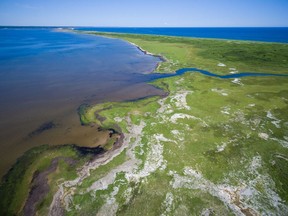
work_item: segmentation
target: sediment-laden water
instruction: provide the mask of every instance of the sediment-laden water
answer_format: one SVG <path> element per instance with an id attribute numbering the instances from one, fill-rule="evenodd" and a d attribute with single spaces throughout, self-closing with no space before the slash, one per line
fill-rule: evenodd
<path id="1" fill-rule="evenodd" d="M 112 101 L 129 100 L 163 93 L 161 91 L 145 83 L 150 78 L 142 74 L 152 72 L 161 59 L 142 53 L 139 49 L 124 41 L 88 35 L 70 33 L 51 28 L 0 28 L 0 35 L 0 155 L 1 159 L 0 168 L 0 176 L 2 176 L 16 160 L 21 155 L 31 147 L 44 144 L 64 144 L 71 143 L 86 146 L 94 146 L 105 142 L 107 132 L 99 131 L 94 127 L 84 127 L 80 125 L 77 109 L 82 103 L 96 103 L 106 101 Z"/>

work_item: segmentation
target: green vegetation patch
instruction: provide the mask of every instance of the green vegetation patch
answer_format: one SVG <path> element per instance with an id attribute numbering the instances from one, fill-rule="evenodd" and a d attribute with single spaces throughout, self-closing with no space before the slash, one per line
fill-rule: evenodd
<path id="1" fill-rule="evenodd" d="M 287 197 L 285 169 L 288 155 L 287 142 L 287 122 L 288 98 L 286 93 L 288 85 L 288 79 L 279 77 L 247 77 L 239 79 L 223 79 L 205 76 L 200 73 L 187 73 L 180 76 L 156 80 L 151 84 L 163 87 L 171 93 L 165 98 L 147 99 L 138 101 L 107 104 L 111 108 L 98 112 L 107 119 L 101 124 L 113 125 L 117 120 L 122 128 L 128 126 L 128 116 L 133 125 L 139 125 L 142 120 L 146 125 L 142 131 L 141 144 L 135 148 L 135 156 L 142 161 L 137 168 L 139 173 L 159 167 L 140 182 L 130 181 L 127 188 L 117 195 L 118 213 L 120 215 L 140 213 L 146 215 L 154 215 L 163 213 L 168 209 L 171 215 L 182 212 L 198 214 L 208 211 L 212 214 L 230 214 L 234 207 L 245 206 L 241 211 L 251 214 L 256 211 L 260 213 L 266 212 L 279 213 L 279 209 L 285 210 L 287 203 Z M 228 190 L 241 200 L 222 201 L 221 193 L 226 194 Z M 173 194 L 173 200 L 170 211 L 168 207 L 158 207 L 164 205 L 169 194 Z M 249 199 L 245 200 L 241 192 L 245 189 L 254 191 Z M 284 204 L 275 204 L 271 195 L 271 190 Z M 127 200 L 121 195 L 127 193 L 128 190 L 131 198 Z M 187 197 L 178 191 L 184 191 L 188 193 Z M 192 176 L 193 172 L 199 173 L 198 177 Z M 101 108 L 106 105 L 95 105 Z M 186 174 L 190 169 L 192 174 Z M 93 172 L 97 173 L 97 169 Z"/>
<path id="2" fill-rule="evenodd" d="M 256 42 L 250 41 L 219 40 L 213 39 L 201 39 L 177 37 L 148 35 L 128 34 L 107 33 L 97 32 L 89 32 L 92 34 L 123 39 L 138 45 L 145 50 L 156 55 L 162 55 L 166 60 L 157 68 L 157 72 L 172 72 L 178 69 L 186 67 L 193 67 L 209 71 L 221 75 L 226 74 L 232 71 L 243 72 L 261 72 L 281 74 L 287 74 L 288 58 L 288 44 Z"/>
<path id="3" fill-rule="evenodd" d="M 18 215 L 22 211 L 32 185 L 33 176 L 37 173 L 40 173 L 46 170 L 50 166 L 53 159 L 59 158 L 56 171 L 49 174 L 48 179 L 48 183 L 50 187 L 50 190 L 43 200 L 39 204 L 38 209 L 46 209 L 41 211 L 46 212 L 52 200 L 53 195 L 58 188 L 56 183 L 59 183 L 69 179 L 74 179 L 76 176 L 76 168 L 82 165 L 85 161 L 89 160 L 91 155 L 87 155 L 83 158 L 83 151 L 81 154 L 77 149 L 77 147 L 72 145 L 52 146 L 45 145 L 43 146 L 35 147 L 28 151 L 21 157 L 17 161 L 10 170 L 4 177 L 1 183 L 0 190 L 0 215 Z M 68 166 L 64 159 L 68 159 L 74 162 Z"/>
<path id="4" fill-rule="evenodd" d="M 117 215 L 138 214 L 144 215 L 175 214 L 185 215 L 194 214 L 232 214 L 237 209 L 245 214 L 266 213 L 276 214 L 288 212 L 287 202 L 286 173 L 288 153 L 288 120 L 286 114 L 288 110 L 288 81 L 286 77 L 248 77 L 233 79 L 223 79 L 207 76 L 194 72 L 188 73 L 179 76 L 156 80 L 150 84 L 170 92 L 167 98 L 157 98 L 128 102 L 102 104 L 90 107 L 86 112 L 96 112 L 106 119 L 99 123 L 105 127 L 117 124 L 127 133 L 131 133 L 127 128 L 145 123 L 141 136 L 141 141 L 134 151 L 135 157 L 139 159 L 138 169 L 127 175 L 135 175 L 136 180 L 128 180 L 128 186 L 122 187 L 116 196 Z M 164 56 L 167 61 L 161 64 L 156 71 L 169 72 L 185 67 L 194 67 L 207 70 L 221 75 L 230 73 L 249 72 L 262 72 L 280 74 L 287 73 L 287 61 L 288 49 L 286 44 L 220 40 L 196 39 L 139 35 L 95 33 L 99 35 L 125 39 L 154 54 Z M 89 119 L 99 124 L 93 115 L 83 113 L 84 115 L 93 117 Z M 147 176 L 140 180 L 136 178 L 147 172 Z M 105 200 L 101 206 L 107 208 Z M 282 200 L 275 204 L 275 199 Z M 137 142 L 133 138 L 130 143 Z M 128 193 L 129 197 L 123 196 Z"/>

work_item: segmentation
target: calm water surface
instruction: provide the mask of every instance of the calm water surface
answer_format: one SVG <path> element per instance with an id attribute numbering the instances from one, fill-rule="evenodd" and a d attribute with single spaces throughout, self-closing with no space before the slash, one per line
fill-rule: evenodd
<path id="1" fill-rule="evenodd" d="M 97 128 L 80 126 L 77 109 L 81 103 L 94 103 L 106 101 L 115 101 L 133 99 L 162 93 L 161 91 L 144 83 L 150 78 L 144 74 L 152 71 L 160 60 L 154 57 L 145 55 L 135 47 L 123 41 L 114 39 L 56 31 L 55 29 L 39 28 L 0 28 L 0 35 L 0 155 L 1 159 L 0 168 L 0 177 L 23 152 L 34 146 L 45 144 L 59 144 L 72 143 L 91 146 L 105 142 L 105 133 L 97 131 Z M 52 121 L 56 127 L 38 134 L 32 133 L 44 123 Z"/>

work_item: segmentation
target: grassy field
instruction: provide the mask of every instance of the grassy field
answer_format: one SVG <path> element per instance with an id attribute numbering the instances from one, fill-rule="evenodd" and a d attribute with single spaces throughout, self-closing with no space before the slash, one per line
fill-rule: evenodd
<path id="1" fill-rule="evenodd" d="M 288 79 L 283 77 L 247 77 L 240 79 L 222 79 L 210 77 L 195 73 L 187 73 L 181 76 L 157 80 L 151 84 L 161 88 L 170 93 L 167 98 L 153 98 L 127 103 L 107 103 L 93 106 L 81 116 L 89 122 L 94 122 L 105 127 L 110 127 L 117 123 L 127 135 L 135 133 L 132 124 L 137 128 L 142 124 L 140 139 L 127 141 L 127 149 L 133 151 L 135 158 L 139 159 L 136 170 L 119 169 L 119 174 L 126 174 L 104 190 L 88 190 L 85 194 L 92 206 L 99 206 L 91 212 L 96 213 L 127 215 L 198 215 L 206 213 L 221 215 L 237 214 L 242 215 L 272 214 L 285 215 L 288 211 L 288 189 L 286 185 L 288 161 L 288 119 L 286 114 L 288 110 Z M 151 53 L 164 56 L 167 60 L 158 67 L 159 72 L 170 72 L 183 67 L 195 67 L 222 74 L 234 73 L 247 71 L 287 74 L 287 45 L 283 44 L 197 39 L 187 39 L 172 37 L 147 36 L 99 33 L 100 35 L 124 39 L 136 44 Z M 99 122 L 92 113 L 96 113 L 106 118 L 105 122 Z M 76 206 L 81 206 L 83 202 L 77 194 Z M 78 214 L 75 208 L 69 214 Z M 219 62 L 227 66 L 218 66 Z"/>
<path id="2" fill-rule="evenodd" d="M 287 186 L 288 160 L 288 120 L 287 116 L 288 90 L 288 78 L 266 77 L 247 77 L 237 82 L 232 79 L 223 79 L 208 77 L 199 74 L 187 73 L 182 76 L 158 80 L 151 84 L 158 86 L 166 86 L 170 93 L 167 98 L 156 101 L 139 101 L 134 103 L 104 104 L 94 106 L 93 110 L 108 108 L 99 113 L 107 118 L 103 124 L 114 125 L 118 120 L 122 128 L 128 128 L 127 115 L 135 125 L 139 125 L 141 121 L 145 122 L 145 126 L 141 132 L 141 139 L 133 150 L 136 157 L 142 161 L 138 163 L 138 169 L 131 172 L 124 170 L 118 171 L 126 174 L 121 181 L 126 183 L 121 185 L 116 181 L 105 190 L 86 192 L 95 198 L 90 201 L 92 205 L 101 201 L 103 209 L 97 208 L 94 213 L 102 210 L 107 213 L 117 203 L 117 215 L 159 215 L 165 211 L 172 215 L 198 215 L 206 211 L 212 211 L 217 215 L 242 213 L 247 214 L 265 213 L 282 215 L 282 211 L 287 213 L 288 190 Z M 166 200 L 168 195 L 173 201 L 170 207 L 166 207 Z M 77 194 L 76 205 L 81 206 L 82 201 Z M 113 203 L 108 197 L 114 194 Z M 133 146 L 133 139 L 128 146 Z M 103 200 L 109 203 L 107 207 Z M 98 120 L 91 118 L 91 122 Z M 130 196 L 125 196 L 129 192 Z"/>
<path id="3" fill-rule="evenodd" d="M 167 97 L 152 97 L 130 102 L 111 102 L 94 105 L 83 105 L 78 110 L 82 125 L 96 124 L 105 129 L 121 129 L 125 136 L 122 148 L 110 159 L 92 169 L 76 184 L 66 184 L 63 189 L 66 196 L 61 197 L 66 215 L 224 215 L 288 215 L 288 203 L 288 77 L 247 77 L 239 79 L 222 79 L 189 72 L 180 76 L 158 79 L 150 84 L 169 92 Z M 223 75 L 247 71 L 286 74 L 288 66 L 288 49 L 287 44 L 230 41 L 137 35 L 96 33 L 100 35 L 119 38 L 135 43 L 151 53 L 164 56 L 167 60 L 158 67 L 158 72 L 171 72 L 183 67 L 194 67 Z M 83 158 L 73 150 L 64 148 L 59 152 L 45 146 L 38 149 L 33 149 L 20 159 L 1 186 L 0 192 L 6 194 L 11 191 L 11 195 L 1 201 L 1 209 L 7 205 L 7 215 L 19 214 L 29 191 L 29 185 L 35 170 L 42 170 L 48 167 L 51 159 L 63 155 L 78 159 Z M 75 170 L 84 164 L 88 160 L 85 156 L 78 165 L 70 168 L 63 162 L 59 164 L 59 171 L 49 177 L 50 181 L 66 182 L 82 174 Z M 38 214 L 45 215 L 58 188 L 56 184 L 38 207 Z"/>

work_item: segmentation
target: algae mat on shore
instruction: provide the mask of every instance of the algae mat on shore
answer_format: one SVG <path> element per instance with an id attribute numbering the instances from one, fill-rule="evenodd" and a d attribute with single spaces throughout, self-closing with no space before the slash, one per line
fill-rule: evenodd
<path id="1" fill-rule="evenodd" d="M 59 212 L 67 215 L 239 215 L 288 215 L 288 115 L 288 77 L 247 77 L 239 79 L 222 79 L 189 72 L 179 76 L 159 79 L 150 83 L 170 93 L 167 97 L 154 97 L 128 102 L 111 102 L 80 108 L 79 113 L 83 124 L 97 124 L 107 129 L 120 127 L 125 136 L 121 147 L 107 152 L 102 158 L 87 162 L 79 170 L 76 179 L 60 181 L 58 191 L 54 196 L 49 208 L 37 205 L 38 213 L 54 215 Z M 113 34 L 113 37 L 123 38 L 135 43 L 150 52 L 163 55 L 167 60 L 157 69 L 171 72 L 182 67 L 196 67 L 220 74 L 234 73 L 246 71 L 257 72 L 282 73 L 287 72 L 287 64 L 284 57 L 288 55 L 286 44 L 278 44 L 229 41 L 219 41 L 203 40 L 200 48 L 201 40 L 188 39 L 150 36 L 117 35 Z M 222 48 L 228 50 L 223 44 L 228 43 L 242 44 L 243 55 L 235 55 L 235 59 L 229 62 L 208 52 L 210 48 L 205 51 L 203 45 L 209 43 L 219 53 Z M 264 57 L 270 53 L 272 47 L 276 50 L 268 63 Z M 256 49 L 265 54 L 256 56 Z M 254 56 L 257 60 L 252 60 L 249 56 Z M 63 212 L 59 210 L 59 206 L 63 208 Z M 168 40 L 175 40 L 171 44 Z"/>

